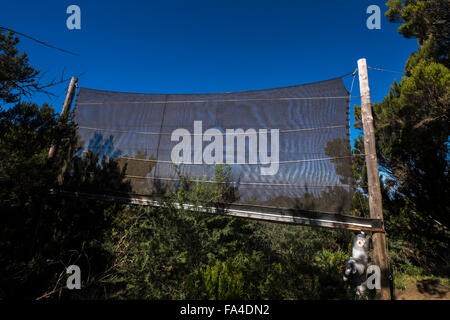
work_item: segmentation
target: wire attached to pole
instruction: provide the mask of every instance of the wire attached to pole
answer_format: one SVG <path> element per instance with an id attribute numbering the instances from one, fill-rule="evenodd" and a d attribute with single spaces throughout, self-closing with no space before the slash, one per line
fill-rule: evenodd
<path id="1" fill-rule="evenodd" d="M 368 69 L 371 69 L 376 71 L 380 71 L 393 73 L 405 75 L 405 73 L 404 72 L 400 72 L 391 70 L 378 68 L 367 66 Z"/>
<path id="2" fill-rule="evenodd" d="M 52 48 L 75 56 L 79 56 L 79 54 L 60 48 L 47 43 L 47 42 L 42 41 L 30 36 L 20 32 L 18 32 L 12 29 L 1 26 L 0 25 L 0 30 L 4 30 L 9 31 L 16 34 L 20 35 L 50 48 Z"/>

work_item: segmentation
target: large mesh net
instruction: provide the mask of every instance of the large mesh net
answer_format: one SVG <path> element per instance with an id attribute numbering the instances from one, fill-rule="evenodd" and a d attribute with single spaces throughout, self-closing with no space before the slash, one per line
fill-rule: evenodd
<path id="1" fill-rule="evenodd" d="M 116 159 L 123 165 L 127 164 L 126 177 L 131 183 L 134 194 L 155 196 L 174 191 L 180 186 L 180 176 L 189 176 L 194 182 L 213 183 L 215 176 L 215 164 L 224 164 L 230 167 L 229 181 L 235 190 L 234 203 L 338 213 L 349 211 L 352 189 L 351 152 L 349 138 L 348 115 L 348 92 L 340 78 L 315 83 L 272 89 L 230 93 L 184 94 L 145 94 L 114 92 L 80 88 L 76 100 L 75 115 L 82 150 L 105 154 Z"/>

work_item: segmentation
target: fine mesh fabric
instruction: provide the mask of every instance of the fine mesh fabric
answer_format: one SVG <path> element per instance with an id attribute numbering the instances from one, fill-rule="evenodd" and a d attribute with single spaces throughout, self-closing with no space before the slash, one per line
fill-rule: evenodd
<path id="1" fill-rule="evenodd" d="M 114 92 L 80 88 L 76 100 L 75 114 L 82 151 L 89 150 L 116 158 L 122 165 L 127 164 L 126 174 L 135 194 L 155 196 L 176 190 L 180 183 L 178 175 L 188 176 L 195 181 L 210 183 L 214 180 L 214 164 L 208 164 L 204 153 L 209 151 L 217 163 L 228 163 L 231 169 L 229 180 L 236 191 L 234 203 L 338 213 L 349 211 L 352 192 L 352 177 L 348 119 L 348 92 L 340 78 L 315 83 L 263 90 L 227 93 L 187 94 L 149 94 Z M 173 150 L 181 141 L 190 146 L 177 154 L 181 157 L 187 155 L 191 163 L 178 163 L 179 175 L 175 170 L 173 160 Z M 243 129 L 236 139 L 227 137 L 227 129 Z M 245 145 L 245 155 L 238 149 L 238 138 L 243 138 Z M 263 174 L 261 169 L 271 167 L 277 167 L 271 174 Z M 176 129 L 186 129 L 176 139 L 171 136 Z M 272 165 L 264 161 L 263 154 L 272 157 Z M 275 148 L 272 144 L 278 142 L 278 160 L 274 155 Z M 271 140 L 278 128 L 278 140 Z M 197 133 L 194 132 L 194 121 L 197 125 Z M 206 148 L 213 143 L 216 149 Z M 267 129 L 266 139 L 261 135 Z M 217 136 L 217 132 L 222 133 L 222 138 Z M 201 121 L 200 135 L 198 125 Z M 206 131 L 213 128 L 217 131 Z"/>

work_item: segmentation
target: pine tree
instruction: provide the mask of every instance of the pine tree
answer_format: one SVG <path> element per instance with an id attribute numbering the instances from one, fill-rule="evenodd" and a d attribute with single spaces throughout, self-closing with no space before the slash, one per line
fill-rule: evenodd
<path id="1" fill-rule="evenodd" d="M 19 41 L 17 37 L 14 37 L 14 33 L 10 32 L 7 34 L 0 30 L 0 102 L 3 101 L 6 103 L 14 103 L 20 100 L 21 96 L 28 95 L 35 91 L 39 91 L 39 81 L 38 76 L 40 72 L 29 65 L 27 54 L 24 52 L 20 54 L 18 49 L 16 47 Z"/>

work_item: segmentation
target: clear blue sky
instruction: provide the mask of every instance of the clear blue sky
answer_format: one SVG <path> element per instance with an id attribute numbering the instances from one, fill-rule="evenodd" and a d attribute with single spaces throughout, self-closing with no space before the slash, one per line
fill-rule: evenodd
<path id="1" fill-rule="evenodd" d="M 406 39 L 397 33 L 398 24 L 391 24 L 384 17 L 386 0 L 304 1 L 261 0 L 151 1 L 124 0 L 94 1 L 2 1 L 0 15 L 0 25 L 25 33 L 59 47 L 76 52 L 80 56 L 73 56 L 38 44 L 22 37 L 19 48 L 28 52 L 31 64 L 45 72 L 47 79 L 59 78 L 63 70 L 66 77 L 83 73 L 79 81 L 80 86 L 104 90 L 155 93 L 184 93 L 240 91 L 293 85 L 328 79 L 353 71 L 359 58 L 366 57 L 369 66 L 402 71 L 407 57 L 418 48 L 415 39 Z M 373 101 L 379 101 L 386 95 L 393 80 L 402 75 L 368 70 Z M 38 103 L 49 102 L 57 111 L 61 110 L 67 83 L 52 88 L 57 97 L 41 95 L 32 98 Z M 380 6 L 382 15 L 381 30 L 369 30 L 366 26 L 366 8 L 373 4 Z M 81 9 L 81 30 L 68 30 L 66 26 L 66 7 L 76 3 Z M 359 85 L 356 77 L 352 95 L 359 95 Z M 351 83 L 351 76 L 344 79 L 349 91 Z M 359 99 L 352 99 L 351 106 L 360 103 Z"/>

